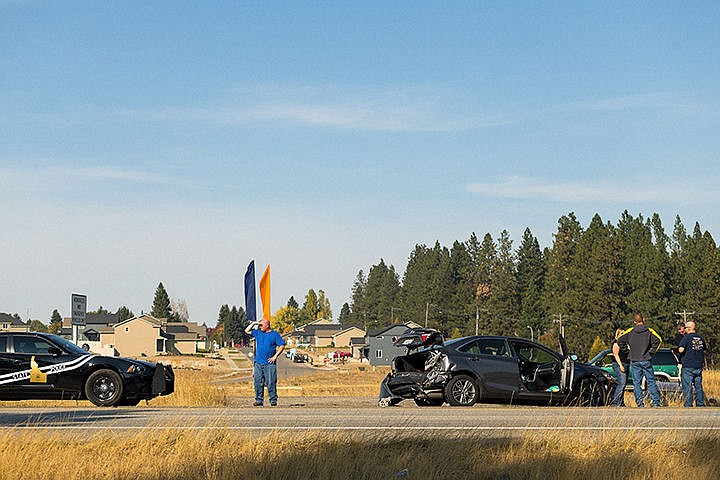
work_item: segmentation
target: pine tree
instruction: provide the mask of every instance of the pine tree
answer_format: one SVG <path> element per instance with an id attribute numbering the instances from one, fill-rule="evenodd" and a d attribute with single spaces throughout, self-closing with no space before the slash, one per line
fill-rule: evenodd
<path id="1" fill-rule="evenodd" d="M 165 319 L 169 319 L 171 315 L 170 300 L 168 295 L 161 281 L 156 290 L 155 294 L 152 308 L 151 313 L 152 316 L 159 319 L 163 318 Z"/>
<path id="2" fill-rule="evenodd" d="M 366 327 L 367 319 L 366 293 L 367 282 L 362 269 L 360 270 L 357 275 L 353 284 L 352 291 L 352 295 L 350 307 L 350 321 L 353 325 Z"/>
<path id="3" fill-rule="evenodd" d="M 492 282 L 489 305 L 494 331 L 499 334 L 509 334 L 515 330 L 519 311 L 518 293 L 516 279 L 515 257 L 512 251 L 512 241 L 507 230 L 503 230 L 498 240 L 498 254 L 492 270 Z"/>
<path id="4" fill-rule="evenodd" d="M 426 310 L 430 304 L 436 305 L 435 299 L 432 295 L 431 290 L 433 264 L 429 250 L 425 245 L 417 244 L 411 253 L 404 273 L 399 302 L 403 312 L 409 319 L 415 319 L 424 318 Z"/>
<path id="5" fill-rule="evenodd" d="M 119 308 L 118 309 L 116 313 L 118 316 L 118 322 L 122 322 L 133 317 L 134 315 L 132 311 L 127 307 L 123 306 Z"/>
<path id="6" fill-rule="evenodd" d="M 308 317 L 312 319 L 311 321 L 317 320 L 319 318 L 318 315 L 319 310 L 318 305 L 318 299 L 317 295 L 313 289 L 309 289 L 305 297 L 305 301 L 302 308 Z"/>
<path id="7" fill-rule="evenodd" d="M 392 317 L 394 313 L 399 313 L 399 307 L 397 310 L 400 287 L 398 277 L 393 266 L 388 267 L 381 257 L 380 263 L 371 267 L 368 275 L 365 296 L 365 300 L 367 315 L 367 328 L 375 328 L 388 325 L 393 321 Z"/>
<path id="8" fill-rule="evenodd" d="M 223 325 L 227 323 L 230 316 L 231 311 L 228 305 L 229 304 L 224 304 L 220 307 L 218 316 L 217 325 Z"/>
<path id="9" fill-rule="evenodd" d="M 244 309 L 241 307 L 237 307 L 233 305 L 223 323 L 225 335 L 226 339 L 231 340 L 238 341 L 242 338 L 244 329 L 247 325 L 247 318 Z"/>
<path id="10" fill-rule="evenodd" d="M 538 241 L 532 234 L 529 228 L 525 228 L 521 245 L 517 252 L 518 263 L 517 270 L 517 283 L 520 302 L 520 318 L 535 328 L 540 328 L 545 325 L 545 310 L 543 300 L 543 294 L 545 278 L 545 265 Z"/>
<path id="11" fill-rule="evenodd" d="M 617 318 L 613 325 L 616 328 L 626 325 L 634 313 L 640 312 L 647 317 L 654 317 L 667 309 L 666 294 L 667 289 L 666 280 L 666 272 L 663 258 L 658 249 L 653 243 L 653 230 L 650 222 L 644 222 L 641 215 L 634 219 L 626 210 L 622 215 L 617 228 L 621 244 L 622 260 L 622 297 L 622 318 Z"/>
<path id="12" fill-rule="evenodd" d="M 330 302 L 323 290 L 318 290 L 317 306 L 318 308 L 317 314 L 317 318 L 322 318 L 328 320 L 332 320 L 333 318 L 332 310 Z"/>
<path id="13" fill-rule="evenodd" d="M 570 297 L 573 286 L 573 279 L 570 272 L 577 244 L 582 234 L 582 228 L 572 211 L 566 216 L 561 217 L 558 221 L 558 229 L 554 237 L 554 242 L 552 248 L 546 256 L 547 262 L 547 269 L 545 295 L 545 309 L 550 314 L 568 313 Z"/>
<path id="14" fill-rule="evenodd" d="M 611 332 L 621 313 L 622 294 L 621 283 L 622 270 L 620 253 L 621 245 L 615 229 L 610 223 L 605 224 L 597 213 L 593 218 L 588 228 L 579 239 L 569 272 L 573 280 L 572 288 L 567 294 L 569 319 L 566 329 L 567 341 L 572 350 L 581 356 L 588 353 L 590 346 L 590 339 L 599 332 Z"/>
<path id="15" fill-rule="evenodd" d="M 338 319 L 339 323 L 344 327 L 349 327 L 354 325 L 351 322 L 351 314 L 349 305 L 346 301 L 342 306 Z"/>
<path id="16" fill-rule="evenodd" d="M 293 308 L 298 309 L 299 307 L 299 305 L 295 299 L 294 296 L 291 296 L 288 301 L 286 306 L 289 308 Z"/>
<path id="17" fill-rule="evenodd" d="M 50 321 L 50 325 L 55 324 L 62 323 L 62 318 L 57 309 L 54 309 L 51 315 Z"/>

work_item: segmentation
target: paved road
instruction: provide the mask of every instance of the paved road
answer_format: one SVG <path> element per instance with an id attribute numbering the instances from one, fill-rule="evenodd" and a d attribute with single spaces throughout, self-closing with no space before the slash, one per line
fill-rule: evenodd
<path id="1" fill-rule="evenodd" d="M 274 430 L 299 432 L 314 431 L 330 433 L 345 432 L 355 435 L 449 435 L 479 435 L 489 437 L 519 436 L 533 433 L 571 431 L 602 432 L 631 432 L 648 435 L 664 435 L 671 430 L 682 436 L 711 433 L 720 435 L 720 408 L 693 409 L 637 409 L 479 406 L 468 408 L 410 406 L 381 408 L 372 405 L 372 398 L 356 399 L 352 405 L 337 407 L 336 399 L 286 400 L 285 406 L 276 407 L 204 408 L 44 408 L 0 408 L 0 426 L 18 431 L 29 428 L 40 429 L 80 430 L 87 432 L 106 430 L 131 432 L 143 428 L 168 429 L 210 429 L 225 428 L 260 435 Z"/>

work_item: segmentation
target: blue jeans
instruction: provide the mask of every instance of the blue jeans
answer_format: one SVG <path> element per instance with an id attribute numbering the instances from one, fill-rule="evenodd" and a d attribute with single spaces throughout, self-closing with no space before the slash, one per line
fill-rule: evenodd
<path id="1" fill-rule="evenodd" d="M 629 364 L 625 363 L 624 362 L 623 366 L 625 370 L 623 373 L 620 369 L 620 365 L 614 361 L 612 365 L 617 384 L 614 395 L 614 406 L 618 407 L 625 406 L 624 399 L 625 387 L 627 383 L 627 376 L 629 368 Z"/>
<path id="2" fill-rule="evenodd" d="M 255 401 L 262 403 L 264 398 L 264 386 L 267 386 L 269 399 L 271 403 L 277 403 L 277 391 L 276 387 L 277 381 L 277 368 L 275 364 L 266 364 L 254 363 L 254 368 L 253 375 L 254 381 Z"/>
<path id="3" fill-rule="evenodd" d="M 684 398 L 684 407 L 693 407 L 693 386 L 695 391 L 695 400 L 696 406 L 700 407 L 705 406 L 704 397 L 704 392 L 702 386 L 702 368 L 693 368 L 683 367 L 681 373 L 681 382 Z"/>
<path id="4" fill-rule="evenodd" d="M 657 407 L 661 407 L 661 397 L 655 380 L 653 367 L 651 361 L 640 361 L 636 362 L 631 362 L 631 366 L 635 400 L 638 407 L 644 407 L 642 387 L 642 378 L 645 378 L 647 388 L 651 398 L 653 406 Z"/>

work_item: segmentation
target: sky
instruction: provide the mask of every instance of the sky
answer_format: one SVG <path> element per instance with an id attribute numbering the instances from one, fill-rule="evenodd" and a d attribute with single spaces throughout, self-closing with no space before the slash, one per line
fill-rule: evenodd
<path id="1" fill-rule="evenodd" d="M 678 214 L 690 232 L 696 221 L 716 239 L 720 236 L 720 88 L 720 2 L 619 2 L 215 1 L 80 1 L 0 0 L 0 311 L 48 322 L 54 308 L 69 317 L 72 292 L 88 296 L 88 309 L 128 307 L 136 314 L 151 309 L 155 289 L 161 281 L 172 298 L 186 301 L 191 321 L 215 325 L 221 304 L 244 306 L 243 275 L 254 258 L 258 277 L 270 263 L 273 313 L 293 295 L 301 305 L 308 289 L 325 290 L 336 316 L 350 297 L 355 276 L 383 259 L 402 275 L 415 244 L 444 244 L 508 230 L 516 248 L 526 227 L 548 248 L 560 217 L 574 211 L 584 228 L 595 214 L 615 224 L 624 210 L 647 218 L 657 211 L 669 233 Z"/>

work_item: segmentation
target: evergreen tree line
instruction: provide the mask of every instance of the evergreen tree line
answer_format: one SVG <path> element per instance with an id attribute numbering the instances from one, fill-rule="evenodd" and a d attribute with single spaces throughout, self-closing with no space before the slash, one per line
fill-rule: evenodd
<path id="1" fill-rule="evenodd" d="M 466 242 L 455 241 L 449 249 L 437 242 L 431 247 L 419 243 L 410 254 L 402 282 L 392 265 L 387 266 L 382 259 L 365 274 L 362 270 L 355 277 L 349 311 L 340 316 L 342 323 L 370 329 L 409 320 L 438 329 L 453 337 L 475 334 L 476 328 L 480 334 L 531 336 L 557 349 L 557 337 L 562 327 L 570 350 L 582 357 L 588 354 L 595 338 L 599 336 L 605 345 L 610 345 L 616 328 L 630 328 L 634 313 L 645 315 L 648 324 L 664 337 L 666 345 L 671 343 L 676 324 L 685 318 L 695 320 L 713 352 L 720 344 L 720 252 L 710 233 L 701 229 L 699 223 L 689 234 L 678 215 L 671 235 L 666 234 L 658 213 L 645 220 L 642 215 L 634 217 L 625 210 L 616 225 L 605 223 L 597 213 L 585 230 L 572 212 L 559 218 L 552 246 L 542 249 L 529 228 L 525 229 L 519 247 L 515 248 L 506 229 L 495 239 L 488 233 L 480 240 L 474 232 Z M 694 313 L 682 317 L 682 311 Z"/>

